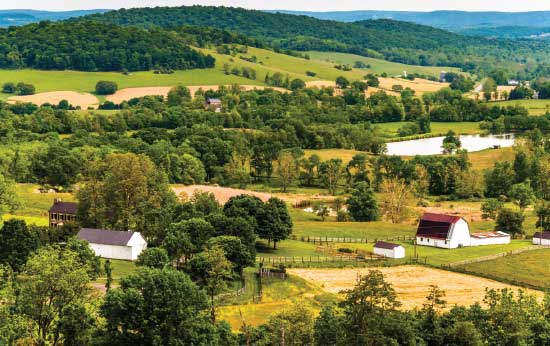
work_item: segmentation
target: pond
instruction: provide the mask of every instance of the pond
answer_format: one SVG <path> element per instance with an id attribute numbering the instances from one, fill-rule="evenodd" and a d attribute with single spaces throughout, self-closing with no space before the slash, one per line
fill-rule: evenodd
<path id="1" fill-rule="evenodd" d="M 422 155 L 433 155 L 442 154 L 442 145 L 444 137 L 435 137 L 429 138 L 387 143 L 387 155 L 409 156 Z M 462 144 L 462 149 L 465 149 L 469 152 L 474 152 L 496 147 L 509 147 L 513 146 L 515 141 L 514 134 L 503 134 L 501 135 L 461 135 L 460 140 Z"/>

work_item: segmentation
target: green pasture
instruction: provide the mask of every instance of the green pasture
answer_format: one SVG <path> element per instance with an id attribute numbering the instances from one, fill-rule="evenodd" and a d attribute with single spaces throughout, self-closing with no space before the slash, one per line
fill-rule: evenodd
<path id="1" fill-rule="evenodd" d="M 530 251 L 486 261 L 469 264 L 459 267 L 471 273 L 493 278 L 502 279 L 544 289 L 550 289 L 550 249 L 542 249 L 540 250 Z"/>
<path id="2" fill-rule="evenodd" d="M 439 77 L 441 71 L 449 71 L 459 72 L 460 69 L 448 67 L 430 67 L 424 66 L 408 65 L 372 58 L 351 54 L 331 52 L 323 52 L 311 51 L 306 53 L 308 53 L 312 59 L 341 64 L 348 64 L 352 66 L 356 61 L 360 61 L 371 66 L 369 69 L 362 69 L 363 73 L 373 73 L 380 74 L 384 72 L 391 76 L 398 75 L 402 75 L 405 70 L 408 74 L 415 73 L 430 75 L 435 77 Z"/>
<path id="3" fill-rule="evenodd" d="M 506 106 L 514 106 L 518 105 L 523 106 L 529 110 L 529 115 L 543 115 L 550 111 L 550 100 L 540 99 L 534 100 L 513 100 L 507 101 L 491 102 L 490 105 L 499 106 L 503 107 Z"/>

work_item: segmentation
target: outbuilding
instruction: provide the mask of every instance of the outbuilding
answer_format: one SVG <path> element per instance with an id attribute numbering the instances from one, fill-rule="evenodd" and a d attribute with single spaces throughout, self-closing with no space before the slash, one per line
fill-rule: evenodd
<path id="1" fill-rule="evenodd" d="M 125 231 L 119 231 L 96 229 L 82 228 L 77 235 L 78 240 L 79 239 L 88 241 L 90 247 L 96 255 L 103 258 L 127 260 L 133 261 L 137 259 L 140 253 L 147 247 L 147 243 L 139 232 Z"/>
<path id="2" fill-rule="evenodd" d="M 386 242 L 382 241 L 377 241 L 374 246 L 374 251 L 373 249 L 374 254 L 388 258 L 396 259 L 405 258 L 405 250 L 403 246 L 396 244 Z"/>
<path id="3" fill-rule="evenodd" d="M 547 232 L 536 232 L 533 237 L 533 244 L 535 245 L 550 246 L 550 232 L 546 231 Z"/>

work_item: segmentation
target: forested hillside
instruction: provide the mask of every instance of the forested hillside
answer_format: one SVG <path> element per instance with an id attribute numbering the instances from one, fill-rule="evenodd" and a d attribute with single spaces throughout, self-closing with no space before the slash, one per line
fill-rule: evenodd
<path id="1" fill-rule="evenodd" d="M 499 63 L 512 64 L 520 70 L 520 65 L 526 61 L 526 56 L 541 61 L 547 57 L 550 46 L 547 42 L 499 40 L 480 39 L 455 34 L 430 27 L 389 20 L 379 20 L 350 23 L 320 20 L 310 17 L 232 8 L 195 6 L 172 8 L 149 8 L 114 11 L 83 17 L 108 23 L 146 27 L 175 27 L 181 25 L 208 26 L 237 32 L 261 39 L 278 47 L 297 50 L 312 50 L 346 52 L 369 56 L 385 58 L 391 61 L 423 65 L 460 67 L 472 72 L 478 69 L 489 70 Z"/>
<path id="2" fill-rule="evenodd" d="M 49 70 L 60 70 L 69 69 L 87 71 L 127 71 L 149 70 L 156 67 L 175 69 L 209 68 L 214 66 L 214 58 L 203 54 L 189 47 L 181 36 L 163 30 L 153 29 L 148 30 L 135 27 L 125 27 L 94 22 L 64 22 L 60 23 L 43 22 L 36 24 L 0 30 L 0 68 L 31 68 Z"/>

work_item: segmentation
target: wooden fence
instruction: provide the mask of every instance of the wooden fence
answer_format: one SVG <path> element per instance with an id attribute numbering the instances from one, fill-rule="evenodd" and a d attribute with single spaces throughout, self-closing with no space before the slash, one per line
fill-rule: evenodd
<path id="1" fill-rule="evenodd" d="M 300 241 L 305 242 L 317 244 L 340 243 L 361 243 L 366 244 L 371 243 L 375 243 L 378 241 L 385 241 L 389 242 L 394 241 L 411 241 L 416 238 L 413 236 L 399 236 L 388 238 L 368 238 L 334 237 L 309 237 L 311 236 L 303 237 L 291 236 L 291 239 Z"/>
<path id="2" fill-rule="evenodd" d="M 474 259 L 461 261 L 448 264 L 443 266 L 450 267 L 455 267 L 475 263 L 486 261 L 517 254 L 521 253 L 541 249 L 546 247 L 542 246 L 534 245 L 528 247 L 509 251 L 492 255 L 480 257 Z"/>
<path id="3" fill-rule="evenodd" d="M 373 254 L 367 255 L 360 255 L 338 256 L 295 256 L 291 257 L 277 256 L 257 257 L 257 262 L 267 264 L 289 264 L 312 263 L 329 263 L 348 262 L 346 263 L 355 262 L 362 262 L 380 260 L 384 258 Z"/>

